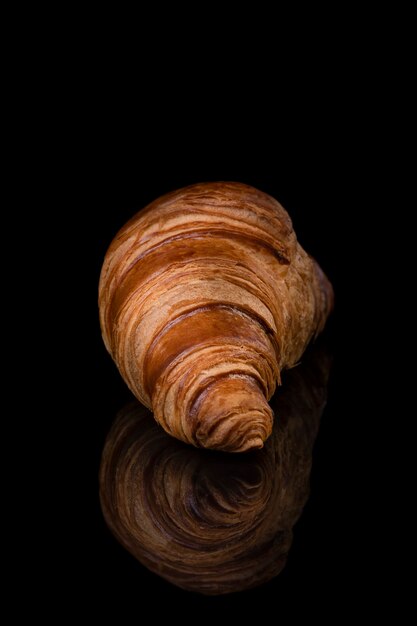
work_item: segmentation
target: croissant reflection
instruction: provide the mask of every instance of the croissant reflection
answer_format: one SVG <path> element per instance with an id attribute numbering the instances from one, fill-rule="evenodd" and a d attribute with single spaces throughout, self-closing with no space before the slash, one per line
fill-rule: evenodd
<path id="1" fill-rule="evenodd" d="M 272 435 L 262 450 L 237 455 L 194 449 L 168 436 L 154 421 L 149 411 L 136 402 L 125 407 L 118 415 L 105 443 L 100 472 L 100 495 L 102 508 L 107 524 L 124 547 L 150 570 L 183 589 L 212 595 L 225 594 L 255 587 L 274 577 L 283 569 L 292 541 L 292 530 L 308 497 L 312 450 L 326 398 L 326 386 L 330 364 L 329 354 L 317 350 L 306 357 L 306 362 L 287 373 L 284 385 L 272 400 L 271 405 L 277 418 Z"/>

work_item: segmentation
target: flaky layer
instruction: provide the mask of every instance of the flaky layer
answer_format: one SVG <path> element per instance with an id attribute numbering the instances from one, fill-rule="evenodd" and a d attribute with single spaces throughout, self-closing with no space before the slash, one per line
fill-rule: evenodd
<path id="1" fill-rule="evenodd" d="M 296 364 L 310 340 L 322 329 L 332 304 L 332 288 L 319 267 L 298 244 L 289 216 L 279 203 L 269 196 L 251 187 L 237 183 L 204 183 L 185 188 L 158 199 L 132 218 L 118 234 L 108 250 L 102 271 L 99 297 L 101 326 L 105 343 L 126 382 L 139 400 L 153 410 L 156 420 L 172 435 L 194 445 L 231 451 L 241 451 L 262 446 L 272 429 L 272 411 L 267 403 L 280 379 L 280 370 Z"/>

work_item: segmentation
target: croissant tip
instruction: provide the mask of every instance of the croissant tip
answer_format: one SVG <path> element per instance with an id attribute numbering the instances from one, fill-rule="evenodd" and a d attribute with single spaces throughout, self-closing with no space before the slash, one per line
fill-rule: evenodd
<path id="1" fill-rule="evenodd" d="M 253 451 L 261 449 L 264 447 L 264 440 L 261 436 L 252 438 L 246 439 L 239 445 L 232 441 L 226 440 L 222 442 L 216 442 L 208 440 L 199 442 L 201 446 L 205 448 L 226 452 L 239 454 Z"/>
<path id="2" fill-rule="evenodd" d="M 197 433 L 197 439 L 200 446 L 206 448 L 235 453 L 242 453 L 260 449 L 264 447 L 264 443 L 271 433 L 272 420 L 269 413 L 264 415 L 262 420 L 262 424 L 258 424 L 258 428 L 254 431 L 250 414 L 246 419 L 242 416 L 237 423 L 233 418 L 223 421 L 218 427 L 207 433 L 201 430 Z M 246 424 L 252 426 L 246 430 L 242 428 L 242 424 Z"/>
<path id="3" fill-rule="evenodd" d="M 237 452 L 248 452 L 261 449 L 265 446 L 264 445 L 265 440 L 260 436 L 258 436 L 250 439 L 244 442 L 244 443 L 240 448 L 235 451 Z"/>

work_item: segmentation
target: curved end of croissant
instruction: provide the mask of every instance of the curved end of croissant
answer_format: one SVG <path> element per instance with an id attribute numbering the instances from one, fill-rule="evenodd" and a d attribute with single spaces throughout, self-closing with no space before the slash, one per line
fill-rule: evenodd
<path id="1" fill-rule="evenodd" d="M 193 422 L 196 426 L 194 433 L 195 442 L 198 446 L 230 452 L 244 452 L 250 450 L 262 448 L 265 441 L 272 433 L 273 413 L 259 385 L 252 378 L 237 375 L 216 381 L 202 392 L 194 405 L 192 413 Z"/>

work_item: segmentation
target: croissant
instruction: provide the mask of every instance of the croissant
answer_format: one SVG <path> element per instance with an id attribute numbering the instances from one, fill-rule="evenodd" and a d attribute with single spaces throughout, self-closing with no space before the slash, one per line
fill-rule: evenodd
<path id="1" fill-rule="evenodd" d="M 244 456 L 198 450 L 185 445 L 168 436 L 158 427 L 148 411 L 137 402 L 131 403 L 120 412 L 107 437 L 103 452 L 100 473 L 100 497 L 103 514 L 110 529 L 122 545 L 147 568 L 183 589 L 210 595 L 226 594 L 258 586 L 276 576 L 283 568 L 292 543 L 292 529 L 299 516 L 308 497 L 312 450 L 326 398 L 326 386 L 331 360 L 327 351 L 320 351 L 288 373 L 282 393 L 275 395 L 272 401 L 280 416 L 264 449 L 251 452 Z"/>
<path id="2" fill-rule="evenodd" d="M 118 233 L 107 252 L 100 277 L 99 294 L 100 320 L 104 342 L 129 387 L 139 401 L 152 410 L 156 421 L 171 435 L 195 446 L 237 452 L 261 447 L 272 431 L 273 414 L 268 402 L 280 381 L 281 371 L 297 364 L 307 345 L 323 328 L 333 303 L 332 287 L 318 265 L 298 244 L 289 215 L 276 200 L 255 188 L 239 183 L 203 183 L 184 188 L 161 197 L 136 214 Z"/>

